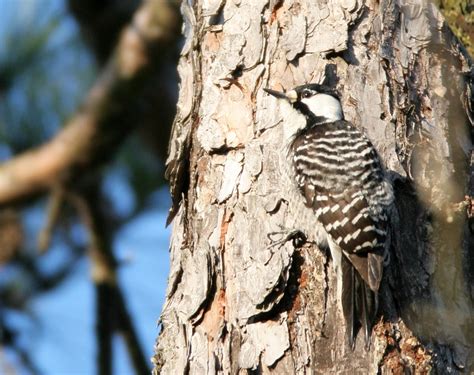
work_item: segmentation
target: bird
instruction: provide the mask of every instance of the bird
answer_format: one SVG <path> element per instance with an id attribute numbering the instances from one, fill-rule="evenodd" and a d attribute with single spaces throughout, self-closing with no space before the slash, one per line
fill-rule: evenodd
<path id="1" fill-rule="evenodd" d="M 378 308 L 378 294 L 383 274 L 384 262 L 389 251 L 390 215 L 394 200 L 393 188 L 376 150 L 367 136 L 350 122 L 345 120 L 338 92 L 330 86 L 314 83 L 298 86 L 285 92 L 276 91 L 268 88 L 263 89 L 269 94 L 289 104 L 291 109 L 303 117 L 304 121 L 283 120 L 287 164 L 294 187 L 294 193 L 305 201 L 304 209 L 311 209 L 309 218 L 323 228 L 318 243 L 329 248 L 337 277 L 338 295 L 346 327 L 346 338 L 353 351 L 359 329 L 364 331 L 366 350 L 370 345 L 370 339 Z"/>

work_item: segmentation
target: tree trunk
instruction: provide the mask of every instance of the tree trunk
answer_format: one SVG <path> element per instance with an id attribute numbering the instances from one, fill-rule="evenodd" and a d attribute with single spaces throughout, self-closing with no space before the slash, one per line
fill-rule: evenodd
<path id="1" fill-rule="evenodd" d="M 306 373 L 401 373 L 405 371 L 453 373 L 472 366 L 474 334 L 472 294 L 474 273 L 472 205 L 474 182 L 472 148 L 472 112 L 470 60 L 445 23 L 437 9 L 427 1 L 396 0 L 252 1 L 198 1 L 182 3 L 186 40 L 178 68 L 181 79 L 179 103 L 170 146 L 167 172 L 171 185 L 174 222 L 170 254 L 171 265 L 166 302 L 161 316 L 162 328 L 156 347 L 155 372 L 164 374 L 255 373 L 299 374 Z M 381 289 L 380 317 L 374 329 L 370 349 L 366 350 L 360 333 L 353 352 L 346 347 L 344 322 L 336 297 L 335 275 L 328 254 L 311 243 L 312 214 L 287 199 L 289 185 L 283 178 L 282 122 L 288 121 L 275 99 L 263 93 L 263 87 L 286 88 L 323 80 L 339 87 L 346 119 L 365 131 L 376 147 L 391 176 L 396 195 L 396 207 L 392 220 L 391 260 L 385 271 Z M 298 249 L 289 241 L 276 245 L 268 234 L 302 228 L 310 241 Z"/>

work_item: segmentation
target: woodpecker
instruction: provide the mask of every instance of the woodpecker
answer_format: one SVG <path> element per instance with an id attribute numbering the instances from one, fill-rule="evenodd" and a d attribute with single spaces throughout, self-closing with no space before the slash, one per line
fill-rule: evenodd
<path id="1" fill-rule="evenodd" d="M 306 84 L 285 92 L 264 89 L 267 93 L 287 102 L 300 114 L 304 116 L 305 121 L 283 121 L 286 146 L 288 151 L 287 159 L 291 175 L 297 194 L 302 195 L 307 208 L 312 210 L 315 224 L 322 228 L 323 236 L 318 242 L 329 247 L 338 282 L 338 294 L 346 326 L 346 334 L 350 347 L 354 349 L 356 336 L 360 328 L 364 332 L 366 348 L 369 348 L 371 332 L 378 308 L 378 292 L 383 272 L 384 257 L 388 251 L 389 217 L 394 198 L 392 188 L 376 151 L 369 139 L 351 123 L 345 120 L 341 104 L 335 90 L 325 85 Z"/>

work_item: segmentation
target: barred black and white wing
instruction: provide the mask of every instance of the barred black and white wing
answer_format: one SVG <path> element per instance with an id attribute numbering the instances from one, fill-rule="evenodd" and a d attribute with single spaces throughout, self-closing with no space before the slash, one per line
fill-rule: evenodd
<path id="1" fill-rule="evenodd" d="M 377 307 L 377 294 L 382 276 L 384 253 L 387 235 L 387 211 L 393 200 L 393 194 L 389 183 L 384 180 L 383 170 L 376 152 L 369 140 L 349 123 L 342 120 L 337 122 L 321 124 L 307 129 L 296 137 L 291 146 L 291 153 L 297 184 L 305 197 L 307 206 L 313 209 L 318 220 L 324 226 L 330 241 L 330 247 L 336 247 L 343 255 L 339 267 L 342 280 L 342 301 L 343 311 L 348 325 L 352 325 L 350 340 L 352 345 L 359 324 L 363 327 L 368 338 Z"/>

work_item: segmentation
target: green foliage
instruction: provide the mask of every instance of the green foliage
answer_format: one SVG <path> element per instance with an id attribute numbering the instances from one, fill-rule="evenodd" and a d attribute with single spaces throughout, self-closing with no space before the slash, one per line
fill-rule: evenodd
<path id="1" fill-rule="evenodd" d="M 474 3 L 470 0 L 434 0 L 434 2 L 439 8 L 445 17 L 447 22 L 455 34 L 465 46 L 471 56 L 474 56 Z"/>

